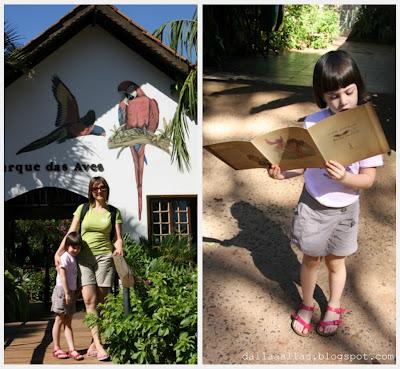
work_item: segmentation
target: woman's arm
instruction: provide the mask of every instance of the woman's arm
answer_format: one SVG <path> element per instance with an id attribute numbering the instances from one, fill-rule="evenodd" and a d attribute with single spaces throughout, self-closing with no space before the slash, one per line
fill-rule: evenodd
<path id="1" fill-rule="evenodd" d="M 356 189 L 366 189 L 370 188 L 373 184 L 375 179 L 376 173 L 376 167 L 366 168 L 361 168 L 359 174 L 353 174 L 346 171 L 345 167 L 335 161 L 331 160 L 326 163 L 326 167 L 329 177 L 340 182 L 349 187 Z"/>
<path id="2" fill-rule="evenodd" d="M 58 267 L 60 263 L 60 257 L 65 251 L 65 242 L 67 234 L 71 232 L 78 232 L 80 227 L 80 219 L 78 216 L 74 216 L 71 224 L 69 229 L 67 233 L 62 240 L 59 247 L 56 252 L 54 256 L 54 258 L 55 266 Z"/>
<path id="3" fill-rule="evenodd" d="M 304 173 L 304 169 L 300 169 L 290 170 L 282 172 L 280 167 L 276 165 L 270 165 L 272 166 L 268 169 L 268 173 L 271 178 L 279 180 L 287 179 L 295 177 L 303 174 Z"/>
<path id="4" fill-rule="evenodd" d="M 120 223 L 116 223 L 115 226 L 115 240 L 114 244 L 115 250 L 114 249 L 113 255 L 118 255 L 123 256 L 123 247 L 122 232 L 122 228 Z"/>

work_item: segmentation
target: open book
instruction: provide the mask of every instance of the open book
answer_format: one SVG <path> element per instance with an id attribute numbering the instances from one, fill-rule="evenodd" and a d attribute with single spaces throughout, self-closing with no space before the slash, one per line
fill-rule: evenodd
<path id="1" fill-rule="evenodd" d="M 250 141 L 237 141 L 223 142 L 204 146 L 204 148 L 236 170 L 256 168 L 266 168 L 270 164 L 279 165 L 284 170 L 303 168 L 323 168 L 327 160 L 335 160 L 343 165 L 347 165 L 375 155 L 381 154 L 391 151 L 376 113 L 371 104 L 367 103 L 346 111 L 329 116 L 311 127 L 307 129 L 299 127 L 288 127 L 271 131 Z"/>

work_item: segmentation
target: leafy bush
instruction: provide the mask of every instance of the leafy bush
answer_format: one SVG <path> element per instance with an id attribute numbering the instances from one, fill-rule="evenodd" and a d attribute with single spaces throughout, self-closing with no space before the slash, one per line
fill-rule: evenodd
<path id="1" fill-rule="evenodd" d="M 349 40 L 362 41 L 377 41 L 391 44 L 395 42 L 396 28 L 396 5 L 362 5 L 358 13 L 357 20 L 353 27 L 349 36 Z"/>
<path id="2" fill-rule="evenodd" d="M 28 318 L 28 307 L 29 301 L 28 296 L 23 285 L 24 279 L 23 272 L 21 268 L 14 267 L 9 264 L 6 259 L 4 275 L 4 296 L 5 310 L 4 308 L 5 320 L 6 322 L 15 321 L 26 321 Z"/>
<path id="3" fill-rule="evenodd" d="M 115 362 L 124 364 L 145 363 L 162 363 L 167 364 L 174 363 L 195 364 L 197 360 L 197 268 L 193 263 L 193 249 L 189 248 L 187 242 L 182 242 L 175 238 L 175 244 L 171 238 L 163 244 L 169 245 L 163 250 L 162 246 L 155 247 L 143 239 L 139 242 L 135 242 L 125 236 L 125 253 L 127 261 L 131 266 L 136 276 L 135 288 L 131 290 L 130 302 L 131 306 L 130 312 L 126 317 L 123 312 L 123 302 L 122 291 L 116 296 L 109 295 L 101 307 L 99 319 L 92 315 L 86 316 L 86 321 L 89 326 L 98 325 L 103 337 L 108 344 L 109 352 Z"/>
<path id="4" fill-rule="evenodd" d="M 40 268 L 38 270 L 32 269 L 24 269 L 23 272 L 24 277 L 23 280 L 23 286 L 29 297 L 29 301 L 32 302 L 39 301 L 43 301 L 44 296 L 45 282 L 44 284 L 45 278 L 45 273 L 44 269 Z M 55 285 L 56 277 L 57 272 L 55 268 L 51 266 L 49 275 L 50 279 L 50 283 L 49 284 L 51 288 Z"/>
<path id="5" fill-rule="evenodd" d="M 271 32 L 270 46 L 275 49 L 303 49 L 308 47 L 317 49 L 326 47 L 333 39 L 339 35 L 339 12 L 337 6 L 329 5 L 284 5 L 284 12 L 283 27 L 277 32 Z"/>

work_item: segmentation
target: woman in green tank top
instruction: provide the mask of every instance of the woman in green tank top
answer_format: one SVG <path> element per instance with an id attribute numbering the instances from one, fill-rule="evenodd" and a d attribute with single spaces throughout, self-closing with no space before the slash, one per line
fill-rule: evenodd
<path id="1" fill-rule="evenodd" d="M 119 210 L 114 208 L 116 213 L 113 217 L 108 203 L 109 193 L 109 187 L 106 181 L 103 177 L 93 177 L 89 184 L 88 196 L 89 200 L 89 206 L 86 211 L 82 203 L 76 210 L 68 233 L 80 230 L 83 242 L 82 250 L 77 259 L 81 274 L 82 294 L 87 313 L 97 314 L 96 306 L 104 301 L 105 296 L 109 293 L 112 285 L 114 269 L 112 255 L 123 255 L 122 226 L 122 218 Z M 102 345 L 97 327 L 91 329 L 93 340 L 87 351 L 87 355 L 96 357 L 101 361 L 108 360 L 109 356 Z M 64 250 L 65 236 L 55 255 L 55 263 L 57 267 L 60 262 L 60 257 Z M 84 208 L 86 212 L 81 223 L 81 213 Z M 112 228 L 111 219 L 115 219 L 115 224 Z"/>

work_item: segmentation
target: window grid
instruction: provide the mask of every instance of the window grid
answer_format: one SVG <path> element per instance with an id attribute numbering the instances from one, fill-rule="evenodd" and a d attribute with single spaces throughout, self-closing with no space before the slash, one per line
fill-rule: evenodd
<path id="1" fill-rule="evenodd" d="M 188 206 L 188 202 L 184 200 L 179 201 L 169 200 L 158 200 L 153 203 L 152 208 L 152 213 L 153 225 L 152 227 L 153 235 L 157 241 L 162 239 L 169 235 L 175 233 L 179 236 L 190 236 L 192 231 L 190 221 L 191 217 L 190 210 L 190 206 Z M 180 206 L 179 202 L 185 202 L 184 206 Z"/>

